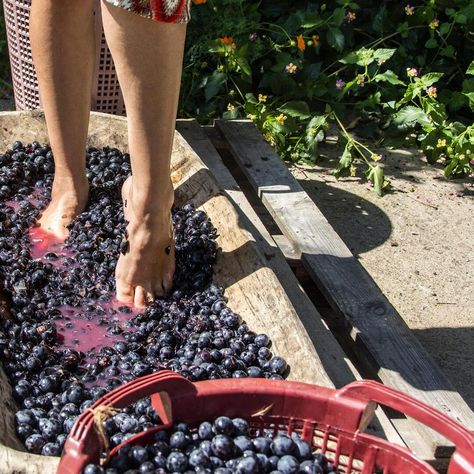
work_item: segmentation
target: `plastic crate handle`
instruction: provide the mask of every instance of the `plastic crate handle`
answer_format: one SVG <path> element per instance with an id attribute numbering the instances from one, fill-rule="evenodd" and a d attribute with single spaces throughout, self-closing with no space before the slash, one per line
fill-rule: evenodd
<path id="1" fill-rule="evenodd" d="M 147 396 L 151 396 L 153 406 L 165 427 L 172 422 L 171 405 L 168 403 L 173 394 L 186 392 L 195 394 L 196 388 L 189 380 L 174 372 L 167 370 L 163 370 L 137 379 L 128 384 L 121 386 L 100 398 L 86 411 L 79 416 L 70 433 L 66 442 L 57 472 L 63 474 L 76 474 L 82 471 L 90 455 L 98 458 L 103 447 L 102 443 L 94 428 L 94 410 L 100 407 L 115 408 L 123 408 Z"/>
<path id="2" fill-rule="evenodd" d="M 474 433 L 463 426 L 450 417 L 436 409 L 404 393 L 375 381 L 369 380 L 361 380 L 349 384 L 338 391 L 337 397 L 363 398 L 369 401 L 373 401 L 396 410 L 418 421 L 435 430 L 455 444 L 456 449 L 448 469 L 448 474 L 474 473 Z"/>

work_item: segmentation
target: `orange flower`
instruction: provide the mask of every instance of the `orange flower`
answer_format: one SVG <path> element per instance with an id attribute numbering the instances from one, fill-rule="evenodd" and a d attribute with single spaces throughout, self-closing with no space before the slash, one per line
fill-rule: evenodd
<path id="1" fill-rule="evenodd" d="M 235 44 L 233 38 L 230 36 L 225 35 L 224 37 L 218 39 L 218 41 L 219 41 L 224 44 L 233 48 L 235 47 Z"/>
<path id="2" fill-rule="evenodd" d="M 305 41 L 304 40 L 302 34 L 300 34 L 299 36 L 298 34 L 297 41 L 298 48 L 300 51 L 304 51 L 306 47 Z"/>
<path id="3" fill-rule="evenodd" d="M 193 3 L 197 5 L 203 4 L 207 3 L 207 0 L 192 0 Z"/>

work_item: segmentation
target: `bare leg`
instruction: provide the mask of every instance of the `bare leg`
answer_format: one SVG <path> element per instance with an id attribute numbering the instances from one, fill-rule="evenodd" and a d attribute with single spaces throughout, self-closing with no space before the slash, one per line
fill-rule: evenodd
<path id="1" fill-rule="evenodd" d="M 129 253 L 120 256 L 116 270 L 117 297 L 120 301 L 132 303 L 140 307 L 144 306 L 148 298 L 166 293 L 171 287 L 175 267 L 171 220 L 171 208 L 173 201 L 173 189 L 170 177 L 170 163 L 181 80 L 186 24 L 156 22 L 102 2 L 103 22 L 107 41 L 113 57 L 118 77 L 122 88 L 128 119 L 128 133 L 133 177 L 126 182 L 122 191 L 126 217 L 128 221 Z"/>
<path id="2" fill-rule="evenodd" d="M 66 227 L 86 206 L 88 194 L 88 184 L 85 172 L 85 150 L 90 107 L 92 80 L 95 57 L 95 42 L 93 8 L 95 0 L 33 0 L 30 17 L 30 39 L 50 140 L 55 162 L 55 175 L 52 190 L 52 200 L 40 219 L 40 224 L 44 229 L 53 233 L 62 239 L 68 235 Z"/>

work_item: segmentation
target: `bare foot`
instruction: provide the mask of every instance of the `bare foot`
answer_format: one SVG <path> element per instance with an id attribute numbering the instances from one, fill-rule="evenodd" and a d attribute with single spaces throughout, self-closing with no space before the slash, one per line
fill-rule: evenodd
<path id="1" fill-rule="evenodd" d="M 52 234 L 62 241 L 67 237 L 69 232 L 67 226 L 72 222 L 74 218 L 84 210 L 86 206 L 88 198 L 88 185 L 87 178 L 84 177 L 84 182 L 81 184 L 74 183 L 71 179 L 55 177 L 53 184 L 51 201 L 48 206 L 43 212 L 39 220 L 39 224 L 42 229 Z"/>
<path id="2" fill-rule="evenodd" d="M 128 239 L 128 244 L 119 258 L 116 269 L 116 279 L 117 299 L 122 302 L 132 304 L 138 307 L 144 307 L 148 301 L 152 301 L 157 296 L 164 296 L 171 290 L 175 268 L 175 260 L 173 227 L 171 217 L 171 209 L 173 197 L 171 190 L 168 202 L 160 202 L 153 206 L 143 206 L 139 204 L 140 199 L 134 193 L 131 176 L 125 182 L 122 189 L 122 194 L 125 218 L 129 223 L 127 227 Z M 145 208 L 152 209 L 152 212 L 147 212 Z"/>

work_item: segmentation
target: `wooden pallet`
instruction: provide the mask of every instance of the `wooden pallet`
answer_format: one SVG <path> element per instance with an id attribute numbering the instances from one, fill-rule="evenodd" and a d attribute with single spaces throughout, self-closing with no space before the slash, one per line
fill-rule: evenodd
<path id="1" fill-rule="evenodd" d="M 250 223 L 255 237 L 262 247 L 264 254 L 273 256 L 268 263 L 274 267 L 305 327 L 333 384 L 337 386 L 348 381 L 348 374 L 338 364 L 332 367 L 330 362 L 345 356 L 334 336 L 328 331 L 316 309 L 289 270 L 288 264 L 283 260 L 281 249 L 293 262 L 299 259 L 333 309 L 331 325 L 346 346 L 357 355 L 357 365 L 385 383 L 417 398 L 443 411 L 472 429 L 474 425 L 474 415 L 462 398 L 453 388 L 369 275 L 354 257 L 314 203 L 289 172 L 286 166 L 262 137 L 250 120 L 216 121 L 215 127 L 201 128 L 194 120 L 178 120 L 177 129 L 200 156 L 234 203 Z M 445 468 L 453 451 L 452 444 L 436 433 L 412 421 L 394 416 L 388 421 L 406 445 L 441 470 Z M 217 152 L 216 147 L 228 160 L 230 156 L 247 178 L 255 195 L 270 213 L 283 235 L 272 238 Z M 352 377 L 358 377 L 357 371 L 352 368 Z"/>

